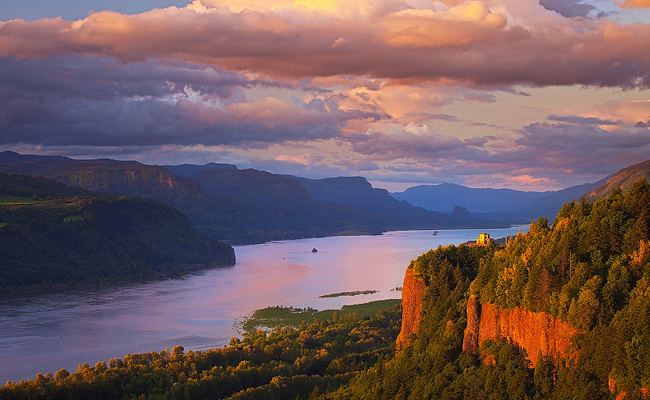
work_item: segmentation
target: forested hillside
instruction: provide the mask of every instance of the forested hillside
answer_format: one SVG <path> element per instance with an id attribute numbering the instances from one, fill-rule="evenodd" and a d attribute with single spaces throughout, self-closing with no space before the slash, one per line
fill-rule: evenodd
<path id="1" fill-rule="evenodd" d="M 192 264 L 234 265 L 234 252 L 231 246 L 201 236 L 180 212 L 151 200 L 103 195 L 78 188 L 71 188 L 49 179 L 5 174 L 0 175 L 0 292 L 7 293 L 28 289 L 85 283 L 116 282 L 185 273 Z"/>
<path id="2" fill-rule="evenodd" d="M 521 234 L 505 248 L 487 247 L 449 246 L 424 254 L 409 267 L 426 283 L 426 292 L 422 299 L 422 319 L 415 335 L 396 358 L 361 375 L 349 386 L 328 398 L 392 399 L 397 398 L 421 399 L 426 398 L 458 399 L 467 398 L 508 399 L 561 399 L 576 398 L 605 399 L 618 395 L 628 399 L 639 398 L 650 386 L 650 272 L 650 186 L 643 180 L 636 182 L 625 197 L 619 189 L 592 204 L 574 202 L 566 204 L 551 227 L 544 218 L 534 222 L 527 234 Z M 467 328 L 467 304 L 471 294 L 485 305 L 503 310 L 521 309 L 533 317 L 568 322 L 577 332 L 563 359 L 540 352 L 533 356 L 527 353 L 526 345 L 500 338 L 498 332 L 489 340 L 484 341 L 478 352 L 462 351 Z M 533 326 L 520 326 L 521 330 L 534 330 Z M 559 329 L 559 323 L 544 329 Z"/>
<path id="3" fill-rule="evenodd" d="M 616 188 L 620 188 L 625 193 L 630 190 L 636 181 L 643 178 L 647 180 L 650 179 L 650 160 L 649 160 L 629 166 L 617 172 L 599 186 L 585 195 L 586 201 L 592 201 L 599 198 L 605 197 Z"/>

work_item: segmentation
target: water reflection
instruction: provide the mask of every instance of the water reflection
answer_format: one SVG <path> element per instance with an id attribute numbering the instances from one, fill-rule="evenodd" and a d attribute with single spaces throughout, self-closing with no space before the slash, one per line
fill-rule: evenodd
<path id="1" fill-rule="evenodd" d="M 0 302 L 0 382 L 33 378 L 37 372 L 48 373 L 64 368 L 74 372 L 78 365 L 123 356 L 129 353 L 164 350 L 180 344 L 187 349 L 202 350 L 227 344 L 232 336 L 237 334 L 233 329 L 234 322 L 256 309 L 272 305 L 279 305 L 325 309 L 375 300 L 400 297 L 401 293 L 392 289 L 402 284 L 405 269 L 409 262 L 424 252 L 439 245 L 454 244 L 476 239 L 481 230 L 440 231 L 436 237 L 430 231 L 391 232 L 380 236 L 338 237 L 297 240 L 236 247 L 237 266 L 201 271 L 176 279 L 115 287 L 75 291 L 14 299 Z M 317 298 L 325 294 L 359 290 L 378 290 L 378 293 L 353 297 Z M 519 228 L 489 230 L 492 237 L 515 234 Z M 318 253 L 312 253 L 311 248 L 318 248 Z"/>

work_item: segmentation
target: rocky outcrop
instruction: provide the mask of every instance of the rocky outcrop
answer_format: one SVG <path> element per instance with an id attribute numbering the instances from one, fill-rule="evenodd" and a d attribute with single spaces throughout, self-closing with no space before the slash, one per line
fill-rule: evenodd
<path id="1" fill-rule="evenodd" d="M 502 309 L 491 303 L 481 303 L 476 296 L 470 296 L 467 305 L 467 325 L 464 336 L 463 345 L 463 351 L 477 351 L 486 340 L 500 338 L 505 338 L 525 349 L 532 364 L 536 364 L 539 354 L 556 358 L 571 358 L 575 356 L 570 350 L 571 340 L 580 330 L 544 312 L 532 312 L 519 307 L 512 309 Z M 402 304 L 403 310 L 401 331 L 397 339 L 396 347 L 398 352 L 409 344 L 411 338 L 419 332 L 422 316 L 423 302 L 422 298 L 426 290 L 425 280 L 410 267 L 406 272 L 404 280 L 402 296 Z"/>
<path id="2" fill-rule="evenodd" d="M 463 343 L 463 351 L 476 351 L 479 347 L 479 333 L 481 306 L 476 296 L 472 296 L 468 299 L 467 312 L 467 329 L 466 327 Z"/>
<path id="3" fill-rule="evenodd" d="M 402 306 L 403 310 L 402 319 L 402 325 L 400 333 L 397 339 L 396 347 L 398 351 L 407 346 L 411 337 L 419 331 L 422 315 L 422 296 L 425 294 L 426 286 L 424 279 L 416 273 L 412 267 L 406 270 L 402 291 Z"/>
<path id="4" fill-rule="evenodd" d="M 570 351 L 571 339 L 580 331 L 566 322 L 560 320 L 544 312 L 532 312 L 519 307 L 504 310 L 490 303 L 479 304 L 478 299 L 472 296 L 468 302 L 467 312 L 468 324 L 464 338 L 463 349 L 467 351 L 474 351 L 480 347 L 483 342 L 490 339 L 505 338 L 525 349 L 532 364 L 536 364 L 539 354 L 556 358 L 570 358 L 575 355 Z"/>

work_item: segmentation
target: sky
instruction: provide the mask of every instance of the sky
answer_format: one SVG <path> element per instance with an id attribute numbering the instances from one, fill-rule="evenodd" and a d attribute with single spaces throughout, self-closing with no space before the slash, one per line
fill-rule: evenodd
<path id="1" fill-rule="evenodd" d="M 110 0 L 0 0 L 0 149 L 27 154 L 53 154 L 79 158 L 110 158 L 160 164 L 221 162 L 278 173 L 309 177 L 364 176 L 376 186 L 399 192 L 413 185 L 449 182 L 474 187 L 508 188 L 531 191 L 556 190 L 600 179 L 627 166 L 650 159 L 650 0 L 440 0 L 193 0 Z"/>

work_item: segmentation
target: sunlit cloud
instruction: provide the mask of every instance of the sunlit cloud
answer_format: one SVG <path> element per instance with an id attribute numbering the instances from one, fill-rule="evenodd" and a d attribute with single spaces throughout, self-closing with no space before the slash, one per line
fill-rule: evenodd
<path id="1" fill-rule="evenodd" d="M 546 177 L 534 177 L 527 174 L 525 175 L 519 175 L 507 177 L 507 181 L 514 183 L 517 186 L 530 186 L 532 187 L 547 186 L 551 183 L 555 183 L 550 178 Z"/>
<path id="2" fill-rule="evenodd" d="M 424 157 L 431 159 L 452 157 L 453 152 L 466 148 L 465 144 L 460 140 L 454 137 L 440 135 L 432 131 L 425 125 L 415 125 L 411 124 L 403 127 L 396 124 L 386 127 L 385 132 L 370 131 L 363 133 L 356 134 L 350 137 L 351 143 L 355 151 L 362 154 L 372 155 L 373 159 L 413 158 Z"/>
<path id="3" fill-rule="evenodd" d="M 280 155 L 274 158 L 274 160 L 284 162 L 299 164 L 305 165 L 309 165 L 313 163 L 312 158 L 310 154 L 304 154 L 302 155 Z"/>
<path id="4" fill-rule="evenodd" d="M 623 0 L 625 1 L 623 1 L 617 2 L 615 3 L 623 8 L 650 8 L 650 0 Z"/>
<path id="5" fill-rule="evenodd" d="M 611 101 L 597 108 L 595 111 L 601 115 L 606 117 L 619 119 L 624 121 L 628 124 L 634 124 L 640 121 L 646 121 L 650 120 L 650 100 L 646 100 L 644 101 L 627 101 L 623 102 L 619 101 Z"/>
<path id="6" fill-rule="evenodd" d="M 601 129 L 609 131 L 627 129 L 634 127 L 646 127 L 647 121 L 650 121 L 650 100 L 645 100 L 641 101 L 610 101 L 578 114 L 568 113 L 564 115 L 548 115 L 547 120 L 583 125 L 593 125 L 597 126 Z"/>
<path id="7" fill-rule="evenodd" d="M 525 83 L 539 85 L 561 85 L 580 84 L 601 86 L 646 87 L 650 66 L 650 54 L 638 50 L 650 46 L 650 27 L 644 24 L 620 25 L 604 20 L 582 21 L 566 18 L 531 1 L 465 2 L 446 7 L 415 8 L 404 1 L 358 2 L 348 1 L 278 2 L 206 1 L 183 8 L 172 7 L 131 15 L 107 11 L 95 13 L 79 21 L 65 21 L 59 18 L 33 21 L 13 20 L 0 23 L 0 55 L 24 58 L 43 57 L 64 53 L 113 56 L 125 61 L 141 61 L 153 58 L 179 59 L 192 63 L 209 64 L 233 71 L 248 71 L 271 76 L 289 78 L 307 78 L 348 75 L 390 79 L 412 79 L 435 82 L 446 79 L 485 85 Z"/>
<path id="8" fill-rule="evenodd" d="M 491 90 L 476 90 L 466 86 L 440 84 L 434 85 L 409 85 L 389 84 L 385 82 L 371 89 L 364 87 L 355 87 L 351 89 L 336 92 L 340 99 L 339 103 L 341 108 L 363 110 L 369 112 L 384 113 L 392 118 L 414 122 L 423 122 L 429 119 L 450 120 L 458 120 L 452 116 L 442 114 L 438 112 L 446 106 L 459 102 L 491 102 L 496 100 Z"/>

